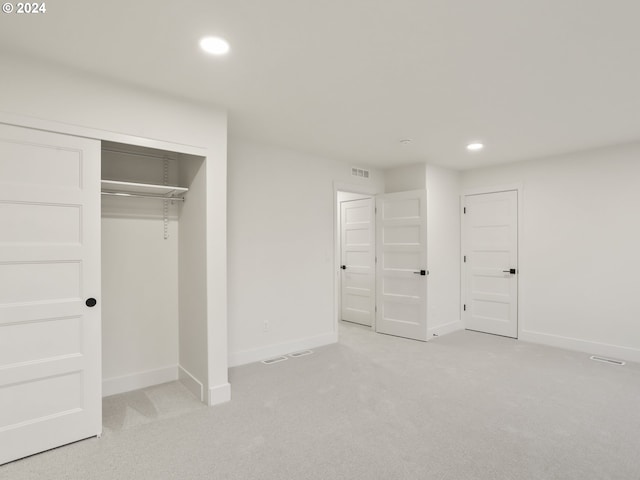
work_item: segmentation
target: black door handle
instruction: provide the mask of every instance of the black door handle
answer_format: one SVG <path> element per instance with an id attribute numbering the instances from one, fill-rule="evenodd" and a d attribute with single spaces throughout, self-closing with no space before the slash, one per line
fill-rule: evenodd
<path id="1" fill-rule="evenodd" d="M 341 265 L 341 267 L 340 268 L 344 270 L 346 269 L 346 265 Z"/>
<path id="2" fill-rule="evenodd" d="M 96 299 L 94 298 L 89 298 L 85 301 L 85 305 L 88 307 L 94 307 L 97 303 Z"/>
<path id="3" fill-rule="evenodd" d="M 414 274 L 424 276 L 426 275 L 426 270 L 419 270 L 421 271 L 417 271 L 413 272 Z"/>
<path id="4" fill-rule="evenodd" d="M 503 270 L 503 273 L 508 273 L 513 275 L 517 273 L 515 268 L 512 268 L 508 270 Z"/>

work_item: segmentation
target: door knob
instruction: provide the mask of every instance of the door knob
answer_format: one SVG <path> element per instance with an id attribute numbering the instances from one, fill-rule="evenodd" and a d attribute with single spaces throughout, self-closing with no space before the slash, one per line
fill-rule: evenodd
<path id="1" fill-rule="evenodd" d="M 346 265 L 341 265 L 341 267 L 340 268 L 344 270 L 346 269 Z"/>
<path id="2" fill-rule="evenodd" d="M 515 268 L 512 268 L 508 270 L 503 270 L 503 273 L 508 273 L 513 275 L 517 273 Z"/>
<path id="3" fill-rule="evenodd" d="M 89 298 L 85 301 L 85 305 L 88 307 L 94 307 L 97 303 L 96 299 L 94 298 Z"/>

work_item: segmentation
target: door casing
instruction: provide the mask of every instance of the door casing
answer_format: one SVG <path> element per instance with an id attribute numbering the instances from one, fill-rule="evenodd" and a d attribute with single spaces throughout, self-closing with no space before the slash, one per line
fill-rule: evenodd
<path id="1" fill-rule="evenodd" d="M 333 197 L 334 215 L 334 253 L 333 257 L 334 273 L 334 333 L 337 341 L 338 330 L 338 326 L 341 319 L 341 271 L 340 267 L 341 255 L 341 245 L 340 234 L 341 230 L 340 213 L 340 205 L 338 199 L 339 192 L 356 194 L 373 197 L 381 193 L 377 188 L 369 185 L 360 185 L 337 182 L 334 182 L 334 193 Z M 375 315 L 374 315 L 372 328 L 375 329 Z M 374 231 L 375 229 L 375 214 L 374 216 Z"/>
<path id="2" fill-rule="evenodd" d="M 344 200 L 340 202 L 340 231 L 341 279 L 341 319 L 366 326 L 373 326 L 375 319 L 376 284 L 375 245 L 375 197 L 369 196 L 363 196 L 363 198 Z M 348 212 L 363 209 L 367 212 L 366 221 L 350 224 L 347 219 L 349 216 Z M 358 231 L 367 231 L 365 243 L 352 244 L 348 243 L 349 233 Z M 344 305 L 345 300 L 355 301 L 357 305 L 352 305 L 350 309 Z M 359 265 L 352 265 L 351 254 L 355 255 L 354 261 L 358 258 Z M 368 297 L 366 293 L 368 287 Z"/>

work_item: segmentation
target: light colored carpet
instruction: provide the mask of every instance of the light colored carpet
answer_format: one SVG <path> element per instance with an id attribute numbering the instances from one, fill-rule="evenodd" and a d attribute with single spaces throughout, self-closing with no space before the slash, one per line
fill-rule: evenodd
<path id="1" fill-rule="evenodd" d="M 139 425 L 177 416 L 196 410 L 208 408 L 179 382 L 172 382 L 122 394 L 110 396 L 103 399 L 103 435 L 107 435 L 112 431 L 119 431 L 135 427 Z"/>
<path id="2" fill-rule="evenodd" d="M 1 479 L 243 479 L 354 479 L 513 480 L 522 479 L 639 480 L 640 472 L 640 365 L 631 364 L 621 367 L 592 362 L 587 355 L 471 332 L 459 332 L 423 343 L 375 334 L 356 325 L 341 325 L 339 344 L 314 350 L 314 354 L 271 365 L 255 364 L 231 369 L 232 403 L 205 409 L 188 397 L 178 383 L 106 399 L 104 437 L 83 441 L 0 467 Z"/>

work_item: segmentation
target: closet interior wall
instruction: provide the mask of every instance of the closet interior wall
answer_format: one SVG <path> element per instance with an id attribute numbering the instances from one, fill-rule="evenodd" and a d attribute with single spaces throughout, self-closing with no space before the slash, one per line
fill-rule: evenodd
<path id="1" fill-rule="evenodd" d="M 139 197 L 102 195 L 102 322 L 103 396 L 109 395 L 178 379 L 180 359 L 180 297 L 179 278 L 180 238 L 186 234 L 180 231 L 180 220 L 184 206 L 183 202 Z M 107 142 L 102 143 L 102 180 L 189 187 L 194 174 L 203 163 L 203 158 L 145 148 Z M 187 201 L 198 201 L 197 197 L 191 198 L 188 191 L 184 196 Z"/>

